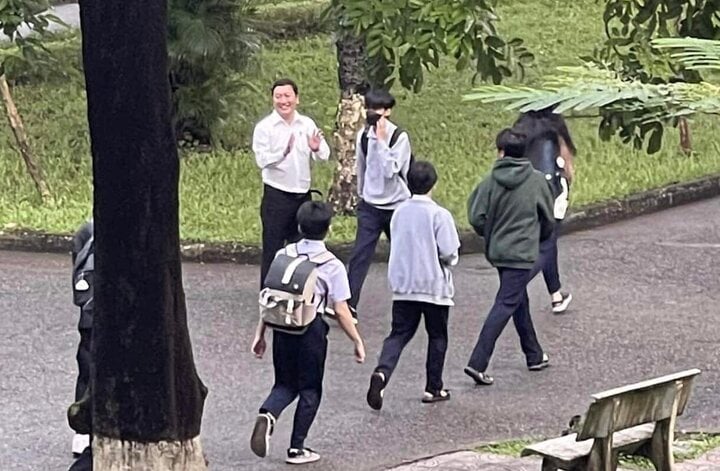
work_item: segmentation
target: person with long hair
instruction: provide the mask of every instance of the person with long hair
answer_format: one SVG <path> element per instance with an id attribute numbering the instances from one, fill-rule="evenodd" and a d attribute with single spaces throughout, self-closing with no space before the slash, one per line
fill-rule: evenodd
<path id="1" fill-rule="evenodd" d="M 574 157 L 577 151 L 564 119 L 560 114 L 554 112 L 551 107 L 538 111 L 533 111 L 521 114 L 513 126 L 513 131 L 527 135 L 529 140 L 526 150 L 526 156 L 536 169 L 544 173 L 552 188 L 555 198 L 555 206 L 554 211 L 557 224 L 551 236 L 540 244 L 540 256 L 532 274 L 542 272 L 551 300 L 552 312 L 559 315 L 565 312 L 573 298 L 571 293 L 562 290 L 558 264 L 558 247 L 557 243 L 559 226 L 565 215 L 569 191 L 574 174 Z"/>

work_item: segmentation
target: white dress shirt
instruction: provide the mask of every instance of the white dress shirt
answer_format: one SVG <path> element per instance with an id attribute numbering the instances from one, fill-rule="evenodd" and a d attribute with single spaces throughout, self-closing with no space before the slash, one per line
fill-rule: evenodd
<path id="1" fill-rule="evenodd" d="M 310 118 L 301 114 L 296 111 L 292 123 L 287 123 L 276 110 L 260 121 L 254 129 L 252 147 L 258 167 L 262 169 L 262 179 L 265 184 L 282 191 L 293 193 L 305 193 L 309 191 L 311 184 L 311 163 L 309 159 L 327 161 L 331 151 L 325 139 L 321 140 L 320 147 L 317 152 L 312 152 L 309 146 L 308 140 L 318 129 L 314 121 Z M 291 135 L 295 136 L 293 147 L 287 156 L 283 156 Z"/>

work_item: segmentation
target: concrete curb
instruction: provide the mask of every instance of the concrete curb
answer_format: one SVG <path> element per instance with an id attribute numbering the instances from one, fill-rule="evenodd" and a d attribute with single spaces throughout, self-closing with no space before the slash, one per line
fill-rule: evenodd
<path id="1" fill-rule="evenodd" d="M 579 208 L 571 212 L 561 226 L 561 234 L 585 230 L 631 218 L 713 197 L 720 196 L 720 173 L 688 182 L 668 186 L 636 194 L 623 199 L 611 200 Z M 182 259 L 186 261 L 205 263 L 214 263 L 225 262 L 247 264 L 258 264 L 261 258 L 261 250 L 259 246 L 230 242 L 208 242 L 182 241 L 181 246 Z M 71 236 L 44 233 L 29 231 L 5 232 L 0 231 L 0 250 L 54 253 L 70 253 Z M 460 235 L 462 245 L 460 254 L 482 253 L 484 248 L 481 239 L 471 231 L 465 229 Z M 343 260 L 347 260 L 352 249 L 352 243 L 329 244 L 329 248 Z M 386 260 L 389 252 L 389 245 L 384 241 L 380 241 L 374 260 Z"/>

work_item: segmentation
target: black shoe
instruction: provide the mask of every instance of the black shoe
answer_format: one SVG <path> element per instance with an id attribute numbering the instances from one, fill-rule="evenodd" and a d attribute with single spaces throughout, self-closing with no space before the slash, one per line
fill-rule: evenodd
<path id="1" fill-rule="evenodd" d="M 491 385 L 494 383 L 494 379 L 485 373 L 484 372 L 480 372 L 468 366 L 464 368 L 464 373 L 473 379 L 477 385 Z"/>
<path id="2" fill-rule="evenodd" d="M 555 314 L 562 314 L 567 310 L 569 305 L 573 298 L 571 293 L 560 293 L 562 299 L 559 301 L 552 301 L 552 312 Z"/>
<path id="3" fill-rule="evenodd" d="M 381 410 L 383 403 L 384 389 L 386 385 L 385 376 L 382 372 L 376 371 L 371 376 L 370 384 L 366 398 L 368 405 L 375 410 Z"/>
<path id="4" fill-rule="evenodd" d="M 451 395 L 449 390 L 442 389 L 440 391 L 433 393 L 425 391 L 422 399 L 422 403 L 432 403 L 446 401 L 450 399 Z"/>
<path id="5" fill-rule="evenodd" d="M 251 449 L 256 455 L 262 458 L 268 455 L 267 454 L 269 449 L 269 441 L 273 431 L 275 420 L 271 413 L 262 413 L 257 416 L 256 421 L 251 438 Z"/>
<path id="6" fill-rule="evenodd" d="M 353 323 L 353 324 L 357 325 L 359 321 L 358 322 L 358 318 L 357 309 L 354 307 L 349 305 L 349 309 L 352 317 Z"/>
<path id="7" fill-rule="evenodd" d="M 528 365 L 528 370 L 533 371 L 539 371 L 544 369 L 550 366 L 548 354 L 543 354 L 543 356 L 541 362 L 536 364 L 530 365 Z"/>

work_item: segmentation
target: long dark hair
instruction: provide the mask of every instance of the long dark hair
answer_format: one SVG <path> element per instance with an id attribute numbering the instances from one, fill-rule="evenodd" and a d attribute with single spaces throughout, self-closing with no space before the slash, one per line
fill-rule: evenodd
<path id="1" fill-rule="evenodd" d="M 577 150 L 571 137 L 565 121 L 562 115 L 553 112 L 554 107 L 549 107 L 538 111 L 532 111 L 521 114 L 513 125 L 513 131 L 522 133 L 526 135 L 531 139 L 536 136 L 545 132 L 551 131 L 557 134 L 565 143 L 573 155 L 576 155 Z"/>

